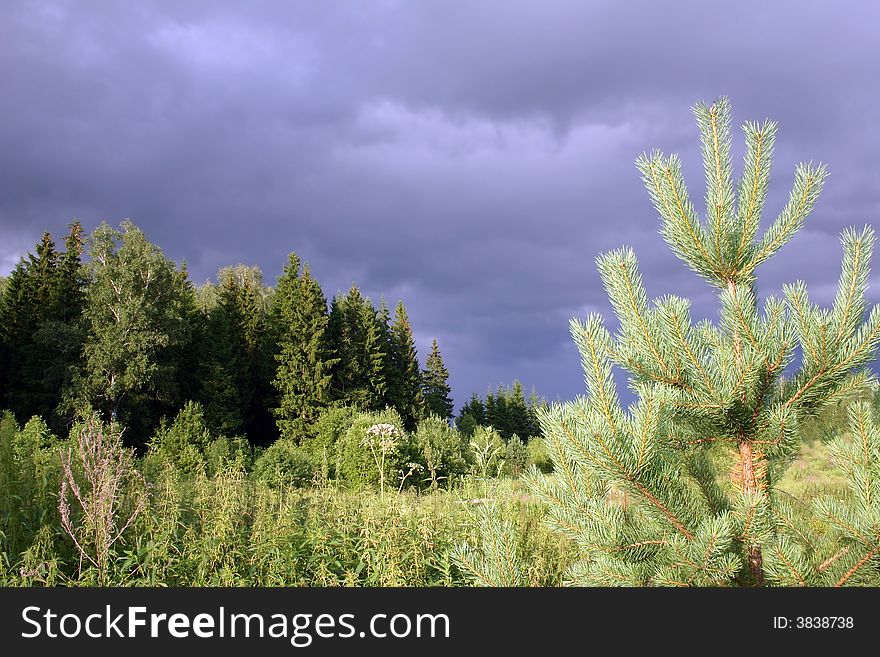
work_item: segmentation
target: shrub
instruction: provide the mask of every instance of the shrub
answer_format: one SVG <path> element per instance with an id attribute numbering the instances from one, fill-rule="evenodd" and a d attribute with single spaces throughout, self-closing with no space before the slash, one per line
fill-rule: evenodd
<path id="1" fill-rule="evenodd" d="M 432 415 L 420 421 L 413 437 L 413 442 L 418 454 L 418 463 L 424 467 L 425 481 L 430 484 L 432 488 L 436 488 L 439 481 L 448 480 L 467 473 L 467 459 L 466 446 L 463 440 L 463 436 L 440 417 Z"/>
<path id="2" fill-rule="evenodd" d="M 150 444 L 150 453 L 160 459 L 172 463 L 183 472 L 194 474 L 205 470 L 206 462 L 205 454 L 211 442 L 211 434 L 205 422 L 203 408 L 198 402 L 188 401 L 175 418 L 169 428 L 163 422 Z"/>
<path id="3" fill-rule="evenodd" d="M 471 438 L 478 425 L 477 421 L 471 413 L 465 413 L 458 423 L 457 428 L 462 435 L 468 438 Z"/>
<path id="4" fill-rule="evenodd" d="M 478 426 L 475 430 L 469 445 L 469 451 L 473 464 L 473 472 L 483 478 L 499 475 L 503 466 L 505 445 L 499 433 L 491 427 Z"/>
<path id="5" fill-rule="evenodd" d="M 209 474 L 213 475 L 226 469 L 231 468 L 239 470 L 249 470 L 254 460 L 251 447 L 246 438 L 238 436 L 234 437 L 220 436 L 209 443 L 205 451 L 205 463 Z"/>
<path id="6" fill-rule="evenodd" d="M 60 475 L 59 447 L 60 442 L 41 418 L 34 416 L 20 431 L 12 414 L 7 412 L 0 421 L 0 530 L 9 549 L 17 554 L 30 545 L 39 529 L 45 524 L 58 522 L 53 506 Z"/>
<path id="7" fill-rule="evenodd" d="M 506 476 L 514 478 L 518 478 L 525 470 L 528 466 L 529 456 L 528 450 L 522 440 L 514 433 L 506 443 L 503 454 L 503 462 L 502 473 Z"/>
<path id="8" fill-rule="evenodd" d="M 336 466 L 337 445 L 344 437 L 358 415 L 358 411 L 352 407 L 344 406 L 333 406 L 324 410 L 314 424 L 312 431 L 312 437 L 307 439 L 303 443 L 303 448 L 311 454 L 313 459 L 317 463 L 325 463 L 328 477 L 337 477 Z"/>
<path id="9" fill-rule="evenodd" d="M 290 439 L 281 438 L 264 450 L 254 464 L 253 473 L 256 478 L 275 488 L 290 486 L 302 487 L 312 481 L 316 472 L 316 466 L 313 455 Z"/>
<path id="10" fill-rule="evenodd" d="M 528 440 L 526 447 L 528 454 L 528 465 L 534 465 L 541 473 L 548 474 L 553 472 L 553 462 L 543 440 L 538 437 L 534 437 Z"/>
<path id="11" fill-rule="evenodd" d="M 336 473 L 338 479 L 352 486 L 376 485 L 383 481 L 396 481 L 404 476 L 408 463 L 414 462 L 416 454 L 409 435 L 402 431 L 393 450 L 387 454 L 383 464 L 383 471 L 380 477 L 379 465 L 368 445 L 364 444 L 368 429 L 374 425 L 389 424 L 398 428 L 404 426 L 398 411 L 386 407 L 385 411 L 359 414 L 341 439 L 336 443 Z"/>
<path id="12" fill-rule="evenodd" d="M 80 553 L 80 575 L 85 561 L 97 570 L 97 583 L 104 586 L 107 582 L 110 552 L 123 533 L 145 507 L 142 476 L 133 468 L 134 454 L 122 444 L 121 433 L 117 427 L 103 425 L 97 415 L 92 415 L 74 428 L 72 444 L 61 455 L 63 474 L 58 500 L 62 526 Z"/>

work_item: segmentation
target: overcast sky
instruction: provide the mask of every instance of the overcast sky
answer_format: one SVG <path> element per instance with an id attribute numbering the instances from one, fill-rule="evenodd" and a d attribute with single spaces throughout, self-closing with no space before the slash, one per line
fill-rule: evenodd
<path id="1" fill-rule="evenodd" d="M 876 224 L 880 211 L 880 6 L 866 2 L 485 1 L 255 2 L 4 2 L 0 3 L 0 274 L 6 274 L 46 229 L 60 240 L 68 223 L 78 217 L 87 228 L 129 217 L 174 260 L 186 260 L 194 282 L 204 282 L 225 264 L 257 264 L 273 285 L 290 250 L 307 260 L 329 297 L 357 282 L 366 295 L 407 303 L 422 359 L 435 336 L 450 372 L 457 408 L 471 394 L 518 378 L 552 400 L 583 392 L 578 357 L 568 334 L 568 318 L 596 309 L 611 315 L 593 261 L 598 253 L 627 243 L 636 249 L 651 296 L 672 292 L 693 298 L 697 317 L 715 317 L 716 306 L 708 287 L 676 260 L 658 234 L 658 220 L 633 164 L 640 152 L 657 148 L 682 155 L 692 195 L 699 208 L 704 191 L 693 103 L 729 95 L 737 127 L 746 120 L 770 118 L 780 122 L 774 172 L 764 221 L 772 220 L 785 202 L 797 161 L 826 161 L 831 175 L 806 229 L 758 272 L 762 295 L 798 278 L 808 281 L 814 301 L 829 303 L 840 265 L 839 230 L 849 225 Z M 736 127 L 734 155 L 744 150 Z M 880 300 L 876 276 L 871 300 Z"/>

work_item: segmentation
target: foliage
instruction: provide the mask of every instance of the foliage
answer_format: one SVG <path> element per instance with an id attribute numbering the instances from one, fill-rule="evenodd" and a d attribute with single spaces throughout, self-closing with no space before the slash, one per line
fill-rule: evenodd
<path id="1" fill-rule="evenodd" d="M 558 585 L 570 552 L 570 544 L 549 533 L 540 522 L 544 507 L 523 499 L 522 490 L 503 482 L 480 482 L 479 487 L 467 479 L 426 495 L 412 491 L 380 493 L 365 487 L 353 492 L 332 486 L 293 488 L 291 481 L 262 476 L 270 470 L 259 465 L 252 475 L 232 466 L 211 474 L 184 472 L 167 461 L 159 467 L 144 468 L 145 483 L 132 470 L 126 486 L 120 479 L 118 514 L 113 516 L 117 535 L 141 502 L 144 506 L 116 541 L 98 540 L 99 550 L 85 540 L 86 516 L 68 487 L 67 496 L 75 535 L 88 556 L 84 557 L 63 528 L 58 506 L 59 479 L 54 480 L 55 494 L 33 498 L 31 511 L 46 520 L 25 542 L 13 545 L 7 536 L 0 535 L 0 580 L 6 585 L 42 585 L 257 586 L 457 586 L 469 583 L 450 555 L 457 543 L 476 541 L 478 529 L 471 515 L 475 496 L 491 496 L 512 526 L 524 585 Z M 103 468 L 83 467 L 79 454 L 104 453 L 121 447 L 114 429 L 103 426 L 103 449 L 79 449 L 82 424 L 63 450 L 71 449 L 70 469 L 93 518 L 105 517 L 107 495 L 90 495 L 89 471 L 99 483 L 116 479 L 99 475 Z M 107 554 L 102 571 L 89 562 L 99 554 Z M 302 449 L 289 443 L 274 452 L 302 453 Z M 15 504 L 13 521 L 20 521 L 27 509 Z M 105 457 L 91 462 L 110 466 L 121 461 Z M 41 458 L 31 450 L 22 450 L 23 458 Z M 39 450 L 50 450 L 59 443 L 52 439 Z M 130 452 L 116 452 L 127 465 Z M 120 471 L 115 467 L 106 467 L 105 475 Z M 109 488 L 99 485 L 93 490 L 106 492 Z M 7 462 L 0 462 L 6 475 Z"/>
<path id="2" fill-rule="evenodd" d="M 100 411 L 105 419 L 125 424 L 125 441 L 140 448 L 156 431 L 162 418 L 174 416 L 188 399 L 201 403 L 206 425 L 213 436 L 245 436 L 253 445 L 270 445 L 280 433 L 299 442 L 312 438 L 317 419 L 328 405 L 346 405 L 377 412 L 389 405 L 402 414 L 407 431 L 424 415 L 421 380 L 412 328 L 402 300 L 395 307 L 393 324 L 383 300 L 378 311 L 354 284 L 349 292 L 334 299 L 330 314 L 321 287 L 292 252 L 274 290 L 265 285 L 260 268 L 241 264 L 220 268 L 215 282 L 193 286 L 185 262 L 177 266 L 131 222 L 126 220 L 116 229 L 103 222 L 86 238 L 79 222 L 72 223 L 61 252 L 48 232 L 7 278 L 3 278 L 0 296 L 0 405 L 10 408 L 20 423 L 37 414 L 57 433 L 66 433 L 75 416 Z M 87 245 L 89 263 L 80 262 Z"/>
<path id="3" fill-rule="evenodd" d="M 84 347 L 85 363 L 79 372 L 72 402 L 78 409 L 90 404 L 111 419 L 123 421 L 142 437 L 153 403 L 173 405 L 177 401 L 175 347 L 188 340 L 188 328 L 184 320 L 185 277 L 133 223 L 124 220 L 119 231 L 104 223 L 95 230 L 89 239 L 90 253 L 89 280 L 85 313 L 89 331 Z"/>
<path id="4" fill-rule="evenodd" d="M 143 479 L 133 466 L 133 454 L 123 446 L 120 433 L 116 427 L 103 425 L 95 413 L 74 428 L 75 440 L 61 455 L 63 475 L 58 500 L 61 525 L 76 547 L 80 557 L 79 570 L 81 575 L 85 561 L 97 570 L 97 585 L 107 585 L 107 580 L 111 548 L 146 506 L 143 489 Z"/>
<path id="5" fill-rule="evenodd" d="M 517 380 L 510 386 L 500 386 L 493 392 L 489 390 L 484 401 L 474 393 L 471 398 L 459 411 L 458 422 L 463 432 L 470 433 L 476 425 L 491 426 L 497 430 L 505 441 L 515 434 L 526 441 L 531 437 L 541 435 L 536 412 L 546 404 L 533 392 L 529 400 L 526 400 L 522 384 Z"/>
<path id="6" fill-rule="evenodd" d="M 388 405 L 397 409 L 404 422 L 404 428 L 408 431 L 415 431 L 417 421 L 424 415 L 424 401 L 421 388 L 421 377 L 415 341 L 407 312 L 403 302 L 399 301 L 395 308 L 395 317 L 388 334 L 389 341 L 388 350 Z"/>
<path id="7" fill-rule="evenodd" d="M 316 473 L 316 466 L 313 455 L 290 439 L 281 438 L 266 449 L 254 463 L 254 475 L 260 480 L 275 488 L 286 486 L 302 487 L 312 482 Z"/>
<path id="8" fill-rule="evenodd" d="M 849 437 L 839 436 L 829 445 L 832 461 L 845 476 L 849 494 L 843 501 L 839 496 L 823 495 L 814 499 L 813 511 L 832 534 L 829 544 L 820 544 L 824 551 L 811 544 L 805 545 L 790 523 L 786 523 L 784 537 L 791 541 L 790 549 L 802 558 L 797 571 L 778 562 L 773 562 L 778 570 L 776 577 L 785 583 L 797 585 L 835 586 L 852 585 L 876 586 L 880 578 L 880 461 L 880 415 L 875 407 L 864 401 L 856 401 L 849 409 Z M 794 515 L 789 510 L 788 519 Z"/>
<path id="9" fill-rule="evenodd" d="M 105 581 L 111 586 L 459 586 L 483 581 L 460 557 L 459 550 L 468 545 L 478 559 L 495 559 L 492 544 L 500 535 L 513 555 L 505 575 L 523 586 L 558 586 L 580 556 L 573 540 L 550 529 L 547 519 L 552 508 L 529 495 L 520 480 L 459 478 L 453 484 L 425 493 L 413 488 L 381 497 L 376 489 L 362 488 L 352 491 L 332 485 L 295 487 L 286 482 L 271 483 L 257 473 L 248 474 L 235 465 L 207 473 L 185 473 L 166 462 L 147 469 L 140 460 L 149 496 L 143 498 L 146 506 L 111 549 Z M 26 513 L 45 520 L 14 547 L 6 536 L 0 538 L 0 580 L 6 585 L 44 586 L 95 584 L 98 578 L 94 567 L 78 572 L 79 552 L 61 528 L 56 499 L 61 479 L 55 478 L 43 495 L 35 495 L 27 505 L 12 504 L 12 521 L 21 525 Z M 841 445 L 857 452 L 854 433 L 837 429 L 838 409 L 824 413 L 803 465 L 805 477 L 824 472 L 830 452 L 820 439 L 829 431 Z M 797 517 L 814 524 L 837 540 L 832 529 L 814 511 L 816 500 L 827 494 L 849 496 L 844 474 L 833 486 L 813 491 L 805 488 L 797 500 L 786 494 Z M 39 452 L 21 448 L 22 459 L 12 466 L 26 472 L 35 467 L 26 460 L 50 457 L 47 466 L 54 473 L 59 446 L 72 446 L 50 436 L 36 423 L 26 444 L 36 445 L 33 435 L 41 434 Z M 0 422 L 0 437 L 20 433 L 12 418 Z M 12 475 L 0 449 L 1 482 Z M 778 487 L 793 491 L 795 481 L 785 477 Z M 856 561 L 838 573 L 829 573 L 840 578 Z M 854 584 L 862 574 L 860 569 L 852 576 Z"/>
<path id="10" fill-rule="evenodd" d="M 528 464 L 536 467 L 541 473 L 546 474 L 553 472 L 553 461 L 548 451 L 545 443 L 540 437 L 536 437 L 529 440 L 526 446 L 528 457 Z"/>
<path id="11" fill-rule="evenodd" d="M 205 369 L 201 394 L 209 424 L 219 433 L 227 435 L 245 435 L 255 444 L 267 444 L 275 437 L 276 427 L 269 410 L 276 405 L 272 383 L 275 372 L 274 352 L 276 348 L 269 328 L 270 291 L 264 286 L 262 272 L 258 267 L 239 265 L 221 269 L 217 275 L 216 303 L 208 312 L 204 365 Z"/>
<path id="12" fill-rule="evenodd" d="M 397 426 L 387 423 L 380 423 L 369 426 L 365 431 L 359 445 L 369 449 L 379 474 L 380 495 L 384 497 L 385 491 L 386 464 L 399 449 L 403 431 Z"/>
<path id="13" fill-rule="evenodd" d="M 467 446 L 463 436 L 449 425 L 447 421 L 436 416 L 429 416 L 420 421 L 413 436 L 414 445 L 417 451 L 419 464 L 424 468 L 424 481 L 435 489 L 441 481 L 449 483 L 452 479 L 462 476 L 468 471 Z"/>
<path id="14" fill-rule="evenodd" d="M 395 409 L 387 409 L 380 412 L 362 413 L 357 416 L 342 438 L 336 443 L 336 476 L 341 482 L 357 487 L 379 485 L 381 481 L 396 481 L 408 464 L 413 461 L 414 451 L 409 434 L 399 430 L 402 425 L 402 419 Z M 372 441 L 364 442 L 368 437 L 368 430 L 377 425 L 390 425 L 398 429 L 399 435 L 395 436 L 393 449 L 389 446 L 384 453 L 384 457 L 379 463 L 373 455 L 381 452 L 381 445 L 376 444 L 371 447 Z"/>
<path id="15" fill-rule="evenodd" d="M 463 424 L 466 418 L 470 418 L 470 423 L 473 423 L 473 426 L 480 425 L 487 425 L 491 423 L 487 421 L 485 403 L 475 392 L 466 404 L 460 409 L 458 417 L 459 424 Z"/>
<path id="16" fill-rule="evenodd" d="M 0 531 L 12 553 L 19 553 L 29 546 L 46 523 L 57 523 L 57 512 L 53 507 L 60 475 L 59 442 L 41 418 L 33 416 L 21 430 L 12 415 L 8 410 L 0 419 Z"/>
<path id="17" fill-rule="evenodd" d="M 239 470 L 246 470 L 251 467 L 253 460 L 253 450 L 246 438 L 239 436 L 234 437 L 220 436 L 211 441 L 205 449 L 205 460 L 206 470 L 209 475 L 214 475 L 226 469 Z"/>
<path id="18" fill-rule="evenodd" d="M 188 401 L 169 426 L 161 425 L 150 442 L 149 449 L 151 455 L 167 461 L 183 472 L 192 474 L 205 471 L 205 453 L 212 439 L 211 434 L 205 423 L 202 406 L 196 402 Z"/>
<path id="19" fill-rule="evenodd" d="M 76 222 L 70 225 L 70 231 L 65 241 L 66 251 L 59 253 L 49 233 L 44 233 L 33 254 L 21 259 L 11 274 L 0 297 L 0 397 L 21 420 L 40 414 L 58 428 L 64 425 L 64 412 L 59 406 L 63 393 L 70 385 L 74 369 L 80 364 L 84 335 L 82 317 L 85 281 L 80 260 L 82 253 L 82 227 Z"/>
<path id="20" fill-rule="evenodd" d="M 504 465 L 504 451 L 505 445 L 499 433 L 491 427 L 484 427 L 480 426 L 474 431 L 469 444 L 469 449 L 475 473 L 484 479 L 491 476 L 499 476 Z"/>
<path id="21" fill-rule="evenodd" d="M 469 438 L 472 436 L 478 425 L 478 423 L 474 417 L 470 413 L 465 413 L 463 416 L 456 420 L 456 428 L 464 437 Z"/>
<path id="22" fill-rule="evenodd" d="M 459 567 L 470 583 L 482 586 L 559 586 L 567 568 L 576 557 L 575 547 L 569 539 L 552 532 L 546 526 L 546 507 L 519 494 L 518 482 L 512 482 L 509 495 L 499 494 L 502 489 L 497 484 L 486 491 L 487 497 L 469 501 L 473 505 L 469 515 L 469 539 L 457 543 L 451 554 L 452 561 Z"/>
<path id="23" fill-rule="evenodd" d="M 349 406 L 334 406 L 327 408 L 321 413 L 312 428 L 312 436 L 303 441 L 303 446 L 317 462 L 326 463 L 328 477 L 336 477 L 336 470 L 337 454 L 339 454 L 338 444 L 345 436 L 359 414 L 358 410 Z"/>
<path id="24" fill-rule="evenodd" d="M 516 544 L 515 525 L 507 518 L 503 518 L 495 506 L 481 506 L 476 516 L 476 524 L 479 529 L 478 539 L 474 547 L 466 543 L 459 544 L 453 554 L 453 559 L 478 585 L 497 587 L 515 587 L 523 585 L 523 568 L 520 562 Z"/>
<path id="25" fill-rule="evenodd" d="M 363 296 L 354 283 L 347 294 L 335 297 L 331 305 L 328 330 L 332 353 L 339 360 L 333 369 L 332 390 L 333 399 L 343 404 L 355 406 L 366 411 L 378 411 L 384 408 L 387 392 L 387 326 L 368 298 Z"/>
<path id="26" fill-rule="evenodd" d="M 505 444 L 503 455 L 503 464 L 502 472 L 505 476 L 517 478 L 524 473 L 529 463 L 529 453 L 527 447 L 515 433 Z"/>

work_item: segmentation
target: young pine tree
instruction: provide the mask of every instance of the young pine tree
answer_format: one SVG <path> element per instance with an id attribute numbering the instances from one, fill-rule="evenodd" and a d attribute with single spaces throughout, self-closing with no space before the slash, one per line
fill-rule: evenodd
<path id="1" fill-rule="evenodd" d="M 453 408 L 453 403 L 450 396 L 451 389 L 447 382 L 449 374 L 443 362 L 436 339 L 433 339 L 431 351 L 426 360 L 426 367 L 422 374 L 422 386 L 426 412 L 447 420 L 452 416 Z"/>
<path id="2" fill-rule="evenodd" d="M 533 481 L 534 492 L 548 504 L 550 524 L 574 538 L 583 557 L 569 573 L 571 582 L 584 585 L 832 585 L 880 583 L 880 516 L 878 512 L 878 431 L 861 405 L 853 413 L 852 426 L 859 449 L 837 448 L 838 461 L 849 472 L 853 496 L 816 502 L 812 517 L 776 491 L 776 484 L 800 445 L 802 423 L 825 406 L 865 387 L 872 375 L 864 367 L 874 358 L 880 332 L 880 312 L 875 306 L 867 317 L 865 295 L 874 235 L 869 227 L 842 233 L 843 263 L 836 299 L 829 310 L 812 305 L 802 281 L 786 286 L 781 297 L 768 297 L 759 305 L 754 271 L 793 237 L 814 205 L 826 176 L 824 167 L 799 164 L 788 203 L 762 236 L 757 233 L 768 185 L 776 126 L 770 122 L 745 124 L 746 153 L 743 176 L 735 185 L 731 173 L 729 103 L 724 99 L 694 107 L 702 138 L 706 183 L 707 220 L 701 222 L 688 196 L 678 158 L 655 152 L 636 161 L 662 223 L 661 233 L 678 257 L 716 289 L 720 307 L 719 322 L 690 322 L 688 300 L 670 295 L 648 302 L 633 252 L 626 248 L 601 255 L 596 262 L 621 328 L 612 337 L 599 314 L 571 322 L 571 330 L 582 357 L 588 396 L 541 411 L 540 420 L 556 473 Z M 624 411 L 612 379 L 612 364 L 624 368 L 639 399 Z"/>
<path id="3" fill-rule="evenodd" d="M 335 362 L 328 357 L 326 329 L 328 322 L 327 303 L 319 284 L 312 278 L 307 264 L 300 274 L 300 259 L 292 253 L 278 282 L 273 300 L 273 320 L 279 348 L 276 358 L 278 366 L 273 383 L 278 393 L 278 406 L 274 411 L 281 436 L 300 442 L 329 400 L 331 378 L 330 368 Z"/>

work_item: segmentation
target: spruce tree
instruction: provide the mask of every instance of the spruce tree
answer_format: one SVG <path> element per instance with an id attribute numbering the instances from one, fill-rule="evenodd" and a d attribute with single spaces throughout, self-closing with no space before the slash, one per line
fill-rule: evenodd
<path id="1" fill-rule="evenodd" d="M 311 276 L 307 265 L 300 271 L 300 259 L 292 252 L 278 281 L 273 300 L 272 317 L 278 342 L 277 369 L 273 384 L 277 391 L 278 405 L 274 412 L 281 437 L 300 441 L 306 436 L 321 410 L 329 402 L 331 376 L 330 369 L 336 362 L 329 358 L 326 332 L 328 321 L 327 302 L 319 285 Z"/>
<path id="2" fill-rule="evenodd" d="M 183 323 L 186 328 L 183 338 L 171 348 L 171 358 L 177 363 L 176 398 L 171 400 L 171 410 L 176 411 L 186 402 L 198 399 L 202 388 L 202 368 L 206 335 L 207 317 L 199 302 L 196 287 L 189 278 L 187 265 L 185 261 L 181 264 L 180 272 L 183 287 L 181 295 L 181 314 Z"/>
<path id="3" fill-rule="evenodd" d="M 386 405 L 388 394 L 388 349 L 389 341 L 388 310 L 383 299 L 378 312 L 368 298 L 364 298 L 360 311 L 360 320 L 363 324 L 365 340 L 363 347 L 363 354 L 368 391 L 367 409 L 375 411 L 382 410 Z"/>
<path id="4" fill-rule="evenodd" d="M 358 287 L 354 283 L 346 295 L 339 295 L 332 301 L 328 331 L 333 355 L 338 361 L 333 369 L 332 380 L 332 399 L 356 406 L 364 410 L 379 410 L 384 408 L 387 394 L 386 370 L 387 326 L 383 329 L 380 317 L 369 298 L 362 295 Z"/>
<path id="5" fill-rule="evenodd" d="M 33 253 L 19 261 L 10 276 L 8 287 L 0 313 L 0 328 L 5 349 L 6 361 L 3 368 L 6 398 L 5 405 L 23 421 L 42 411 L 45 404 L 39 386 L 34 390 L 33 372 L 37 369 L 35 362 L 39 357 L 39 347 L 34 338 L 42 323 L 49 318 L 54 279 L 58 261 L 58 255 L 49 232 L 43 234 Z"/>
<path id="6" fill-rule="evenodd" d="M 87 328 L 84 314 L 87 284 L 86 269 L 82 262 L 85 245 L 84 231 L 78 220 L 69 225 L 69 232 L 65 239 L 65 251 L 59 256 L 49 301 L 49 313 L 34 336 L 40 356 L 35 360 L 35 366 L 29 379 L 44 390 L 45 407 L 39 413 L 49 420 L 55 430 L 62 432 L 73 418 L 64 414 L 62 399 L 73 383 L 76 373 L 82 365 L 83 351 Z"/>
<path id="7" fill-rule="evenodd" d="M 447 382 L 449 374 L 443 362 L 436 339 L 433 339 L 431 351 L 426 360 L 426 365 L 422 375 L 422 387 L 426 413 L 435 415 L 445 420 L 451 418 L 453 410 L 453 403 L 450 395 L 451 389 Z"/>
<path id="8" fill-rule="evenodd" d="M 224 435 L 245 435 L 245 405 L 239 384 L 241 371 L 245 368 L 245 357 L 239 341 L 235 337 L 235 329 L 230 316 L 217 302 L 204 310 L 203 326 L 201 331 L 199 349 L 201 356 L 198 369 L 200 385 L 197 397 L 203 405 L 205 420 L 212 432 Z"/>
<path id="9" fill-rule="evenodd" d="M 333 355 L 337 361 L 332 370 L 331 390 L 333 399 L 344 403 L 363 407 L 366 396 L 361 353 L 365 337 L 362 332 L 359 311 L 362 304 L 362 295 L 354 282 L 346 294 L 337 294 L 331 303 L 328 330 Z"/>
<path id="10" fill-rule="evenodd" d="M 873 375 L 864 367 L 874 358 L 880 335 L 880 309 L 868 311 L 865 298 L 874 234 L 870 227 L 842 232 L 843 262 L 836 299 L 829 310 L 812 304 L 802 281 L 785 286 L 781 297 L 767 296 L 760 305 L 754 272 L 801 229 L 821 190 L 826 174 L 824 166 L 798 165 L 788 203 L 760 237 L 759 226 L 767 190 L 776 129 L 773 122 L 744 124 L 746 147 L 743 175 L 735 185 L 731 169 L 730 106 L 725 98 L 693 108 L 701 133 L 707 188 L 705 222 L 700 220 L 688 195 L 678 158 L 655 152 L 641 156 L 636 162 L 662 223 L 661 233 L 678 257 L 716 289 L 720 307 L 719 321 L 691 323 L 689 301 L 669 294 L 649 303 L 632 249 L 624 248 L 598 256 L 597 265 L 620 326 L 613 336 L 598 314 L 570 321 L 571 331 L 582 358 L 587 396 L 540 412 L 546 446 L 554 461 L 555 475 L 533 479 L 533 491 L 548 504 L 551 525 L 575 539 L 583 558 L 568 572 L 571 582 L 584 585 L 831 585 L 880 583 L 880 522 L 877 513 L 878 430 L 863 406 L 854 407 L 851 426 L 856 446 L 837 449 L 838 463 L 850 472 L 851 495 L 817 502 L 811 516 L 776 490 L 780 477 L 801 443 L 803 422 L 826 406 L 865 388 Z M 625 369 L 638 401 L 623 409 L 612 376 L 612 365 Z"/>
<path id="11" fill-rule="evenodd" d="M 10 279 L 10 290 L 0 307 L 0 322 L 7 358 L 3 367 L 3 380 L 8 382 L 6 403 L 23 421 L 36 414 L 53 423 L 53 428 L 60 431 L 65 423 L 57 413 L 62 391 L 69 385 L 75 368 L 80 360 L 84 337 L 82 317 L 85 283 L 81 258 L 83 244 L 81 224 L 74 222 L 65 241 L 66 251 L 59 253 L 50 234 L 45 232 L 33 253 L 18 263 Z"/>
<path id="12" fill-rule="evenodd" d="M 408 431 L 413 431 L 419 418 L 423 416 L 424 403 L 421 388 L 421 377 L 415 341 L 406 309 L 402 301 L 398 301 L 395 310 L 395 316 L 389 332 L 389 373 L 388 377 L 389 405 L 397 409 L 401 416 Z"/>
<path id="13" fill-rule="evenodd" d="M 486 425 L 486 409 L 484 403 L 476 393 L 473 393 L 469 401 L 460 409 L 458 417 L 460 422 L 466 415 L 470 415 L 477 425 Z"/>
<path id="14" fill-rule="evenodd" d="M 206 365 L 208 373 L 204 380 L 202 399 L 208 424 L 216 431 L 237 435 L 246 435 L 253 443 L 270 444 L 276 434 L 276 425 L 268 409 L 275 406 L 273 380 L 275 372 L 274 347 L 269 331 L 269 290 L 264 286 L 261 269 L 255 266 L 237 265 L 223 268 L 217 274 L 218 283 L 216 303 L 208 313 L 207 331 L 208 335 Z"/>

